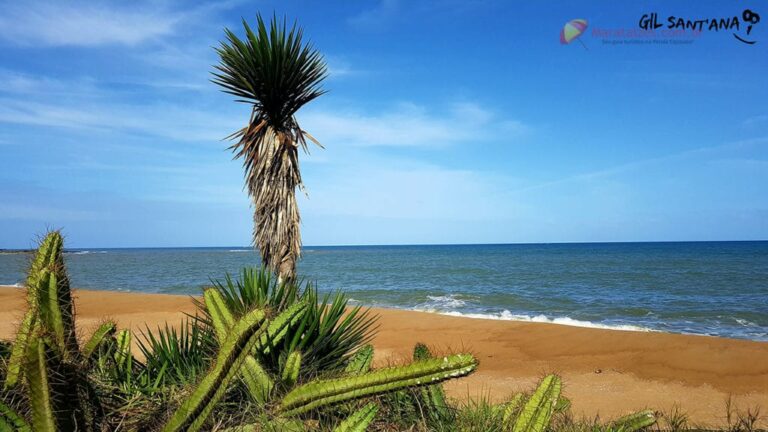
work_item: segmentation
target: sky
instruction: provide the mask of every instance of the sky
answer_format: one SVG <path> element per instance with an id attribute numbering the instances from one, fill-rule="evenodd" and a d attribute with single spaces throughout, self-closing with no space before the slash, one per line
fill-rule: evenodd
<path id="1" fill-rule="evenodd" d="M 768 7 L 759 2 L 516 2 L 485 0 L 414 1 L 394 0 L 302 2 L 282 1 L 38 2 L 0 1 L 0 248 L 28 248 L 45 229 L 62 228 L 71 247 L 247 246 L 251 239 L 252 211 L 243 186 L 242 162 L 233 159 L 225 137 L 247 123 L 249 110 L 209 82 L 224 27 L 242 35 L 241 18 L 253 23 L 257 13 L 295 19 L 328 63 L 327 93 L 298 111 L 298 122 L 324 145 L 300 156 L 306 193 L 300 193 L 303 242 L 307 245 L 734 240 L 768 240 Z M 690 20 L 739 17 L 739 28 L 682 32 L 666 28 L 668 16 Z M 569 44 L 559 42 L 564 23 L 579 18 L 589 22 L 585 33 Z M 651 34 L 638 34 L 642 16 L 654 12 L 663 26 Z M 763 15 L 747 34 L 744 9 Z"/>

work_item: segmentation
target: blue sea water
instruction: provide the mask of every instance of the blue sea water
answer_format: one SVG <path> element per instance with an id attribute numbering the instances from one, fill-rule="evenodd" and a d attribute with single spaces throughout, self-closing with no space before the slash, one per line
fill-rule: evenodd
<path id="1" fill-rule="evenodd" d="M 712 335 L 768 341 L 768 242 L 677 242 L 673 243 L 629 243 L 394 246 L 306 247 L 298 269 L 302 276 L 317 283 L 321 290 L 344 289 L 355 302 L 368 305 L 420 310 L 482 318 L 552 322 L 569 325 Z M 226 272 L 235 273 L 244 266 L 259 265 L 258 256 L 249 248 L 182 248 L 178 249 L 94 249 L 69 251 L 66 258 L 73 285 L 82 288 L 160 293 L 195 294 L 213 278 L 222 278 Z M 24 255 L 0 255 L 0 284 L 21 283 L 28 256 Z"/>

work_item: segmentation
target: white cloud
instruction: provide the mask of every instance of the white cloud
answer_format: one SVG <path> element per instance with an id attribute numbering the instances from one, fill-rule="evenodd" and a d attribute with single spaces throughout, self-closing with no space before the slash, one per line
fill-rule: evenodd
<path id="1" fill-rule="evenodd" d="M 414 104 L 406 103 L 398 106 L 393 110 L 373 115 L 367 115 L 349 112 L 320 111 L 314 110 L 298 116 L 303 127 L 322 142 L 346 144 L 356 146 L 436 146 L 485 138 L 494 133 L 513 135 L 524 133 L 529 129 L 519 121 L 498 119 L 495 114 L 473 103 L 454 104 L 446 113 L 428 113 L 426 109 Z"/>
<path id="2" fill-rule="evenodd" d="M 67 4 L 60 2 L 25 2 L 7 2 L 0 13 L 0 38 L 21 45 L 74 46 L 95 46 L 109 44 L 135 45 L 147 40 L 170 34 L 183 15 L 156 9 L 129 10 L 115 5 L 106 5 L 101 2 L 91 2 L 80 5 Z"/>
<path id="3" fill-rule="evenodd" d="M 123 131 L 140 133 L 184 141 L 219 141 L 242 125 L 247 120 L 247 114 L 239 115 L 231 106 L 224 110 L 208 111 L 170 103 L 162 103 L 151 105 L 132 105 L 101 103 L 92 102 L 84 106 L 62 105 L 8 98 L 0 98 L 0 122 L 77 129 L 93 129 L 107 131 Z"/>

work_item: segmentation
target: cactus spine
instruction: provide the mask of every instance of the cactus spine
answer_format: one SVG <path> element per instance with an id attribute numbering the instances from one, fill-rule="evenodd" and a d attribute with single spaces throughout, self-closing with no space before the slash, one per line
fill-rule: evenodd
<path id="1" fill-rule="evenodd" d="M 162 430 L 166 432 L 177 431 L 196 431 L 200 429 L 218 401 L 223 395 L 232 379 L 238 372 L 245 359 L 258 341 L 260 334 L 263 330 L 264 313 L 258 309 L 247 313 L 235 323 L 220 346 L 213 368 L 203 378 L 192 393 L 177 410 Z"/>
<path id="2" fill-rule="evenodd" d="M 613 422 L 612 425 L 615 429 L 625 432 L 634 432 L 644 428 L 652 426 L 657 421 L 655 412 L 652 410 L 644 410 L 621 417 Z"/>
<path id="3" fill-rule="evenodd" d="M 378 406 L 373 403 L 368 403 L 367 405 L 353 413 L 336 427 L 333 432 L 364 432 L 373 420 L 378 411 Z"/>
<path id="4" fill-rule="evenodd" d="M 287 415 L 293 415 L 300 414 L 319 407 L 368 395 L 396 390 L 406 387 L 439 382 L 443 380 L 468 374 L 476 368 L 477 362 L 473 356 L 468 354 L 456 354 L 439 359 L 432 359 L 416 362 L 406 366 L 394 367 L 382 369 L 356 376 L 325 380 L 317 380 L 295 388 L 285 396 L 278 409 Z"/>
<path id="5" fill-rule="evenodd" d="M 367 344 L 360 348 L 350 359 L 345 369 L 346 375 L 357 375 L 365 373 L 370 370 L 374 352 L 373 345 Z"/>
<path id="6" fill-rule="evenodd" d="M 542 432 L 549 424 L 550 419 L 560 394 L 561 388 L 561 379 L 555 375 L 549 375 L 543 379 L 537 389 L 524 406 L 513 427 L 513 432 Z"/>

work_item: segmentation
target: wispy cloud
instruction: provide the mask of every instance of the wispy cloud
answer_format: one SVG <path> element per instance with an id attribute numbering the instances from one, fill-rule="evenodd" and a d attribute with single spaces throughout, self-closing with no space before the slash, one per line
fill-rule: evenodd
<path id="1" fill-rule="evenodd" d="M 388 111 L 375 114 L 362 114 L 351 112 L 337 112 L 329 110 L 311 111 L 300 116 L 303 127 L 321 141 L 340 143 L 355 146 L 438 146 L 454 143 L 485 138 L 496 132 L 512 136 L 527 132 L 530 128 L 518 120 L 499 119 L 496 114 L 474 103 L 454 103 L 447 112 L 430 112 L 423 107 L 412 103 L 403 103 Z"/>
<path id="2" fill-rule="evenodd" d="M 0 98 L 0 122 L 74 129 L 91 129 L 105 131 L 124 131 L 138 133 L 184 141 L 218 141 L 241 126 L 237 119 L 246 116 L 228 115 L 220 110 L 207 110 L 184 106 L 179 104 L 163 103 L 148 105 L 136 105 L 92 103 L 83 107 L 46 103 L 25 101 L 20 99 Z"/>
<path id="3" fill-rule="evenodd" d="M 122 4 L 107 5 L 101 2 L 95 2 L 76 5 L 70 3 L 52 2 L 6 2 L 0 14 L 0 38 L 13 43 L 23 45 L 69 46 L 95 46 L 109 44 L 135 45 L 147 40 L 170 34 L 183 15 L 164 10 L 146 7 L 127 10 Z"/>

